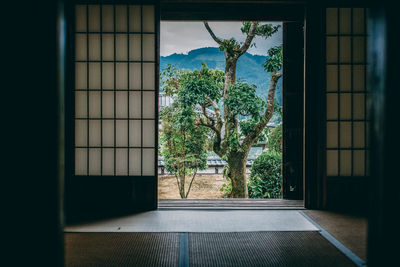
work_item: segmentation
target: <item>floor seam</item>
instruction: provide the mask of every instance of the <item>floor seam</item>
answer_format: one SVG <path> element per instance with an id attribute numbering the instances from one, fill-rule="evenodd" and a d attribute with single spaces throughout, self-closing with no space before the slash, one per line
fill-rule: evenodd
<path id="1" fill-rule="evenodd" d="M 334 237 L 320 225 L 312 219 L 302 211 L 297 211 L 305 218 L 317 228 L 319 229 L 319 233 L 333 245 L 344 254 L 354 263 L 358 266 L 367 266 L 366 262 L 359 257 L 339 241 Z"/>
<path id="2" fill-rule="evenodd" d="M 178 266 L 181 267 L 189 267 L 189 236 L 187 232 L 183 233 L 180 233 L 180 238 L 179 257 Z"/>

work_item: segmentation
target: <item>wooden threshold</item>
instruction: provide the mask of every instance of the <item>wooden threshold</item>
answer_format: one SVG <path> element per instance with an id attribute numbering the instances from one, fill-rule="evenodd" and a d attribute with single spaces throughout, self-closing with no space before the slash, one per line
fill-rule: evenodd
<path id="1" fill-rule="evenodd" d="M 303 200 L 272 199 L 160 199 L 158 202 L 158 208 L 161 209 L 212 209 L 247 210 L 290 209 L 304 209 Z"/>

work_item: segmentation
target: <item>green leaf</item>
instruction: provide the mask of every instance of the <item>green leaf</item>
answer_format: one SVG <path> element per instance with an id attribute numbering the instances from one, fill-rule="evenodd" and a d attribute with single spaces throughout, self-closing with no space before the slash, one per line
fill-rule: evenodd
<path id="1" fill-rule="evenodd" d="M 268 56 L 266 60 L 263 65 L 265 70 L 269 72 L 277 72 L 281 70 L 283 65 L 283 61 L 282 46 L 277 46 L 270 48 L 268 51 Z"/>

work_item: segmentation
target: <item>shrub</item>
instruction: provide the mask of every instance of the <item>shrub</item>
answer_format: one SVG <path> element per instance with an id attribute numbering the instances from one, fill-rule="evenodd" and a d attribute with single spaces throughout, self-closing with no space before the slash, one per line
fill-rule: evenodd
<path id="1" fill-rule="evenodd" d="M 232 190 L 232 186 L 231 179 L 228 177 L 229 167 L 230 166 L 226 165 L 223 170 L 223 176 L 227 181 L 227 183 L 224 183 L 220 189 L 220 192 L 222 192 L 224 198 L 230 198 L 231 196 Z"/>
<path id="2" fill-rule="evenodd" d="M 270 151 L 266 152 L 263 152 L 254 162 L 251 168 L 251 173 L 249 179 L 248 186 L 249 198 L 280 198 L 282 194 L 281 191 L 282 185 L 282 174 L 281 170 L 282 162 L 282 154 L 274 151 Z"/>
<path id="3" fill-rule="evenodd" d="M 268 135 L 268 145 L 267 147 L 269 151 L 274 151 L 280 153 L 282 153 L 282 124 L 279 124 L 278 126 L 270 131 Z"/>

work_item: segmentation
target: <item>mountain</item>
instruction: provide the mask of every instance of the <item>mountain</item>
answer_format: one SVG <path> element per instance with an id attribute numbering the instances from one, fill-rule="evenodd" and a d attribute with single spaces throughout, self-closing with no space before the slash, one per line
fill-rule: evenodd
<path id="1" fill-rule="evenodd" d="M 174 54 L 160 58 L 160 68 L 161 70 L 165 68 L 170 64 L 180 68 L 191 70 L 200 69 L 202 62 L 205 62 L 209 68 L 213 69 L 217 68 L 224 71 L 225 65 L 225 60 L 224 53 L 217 48 L 213 47 L 206 47 L 192 50 L 187 54 Z M 239 59 L 237 65 L 237 79 L 241 79 L 251 84 L 257 84 L 257 94 L 266 99 L 269 81 L 270 79 L 270 74 L 265 71 L 262 65 L 266 58 L 266 56 L 254 55 L 245 52 Z M 282 80 L 281 78 L 277 86 L 277 90 L 275 98 L 278 100 L 279 105 L 282 105 Z"/>

